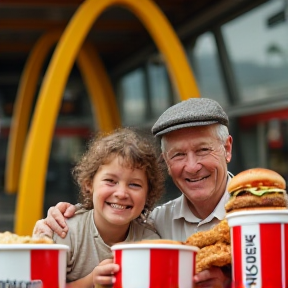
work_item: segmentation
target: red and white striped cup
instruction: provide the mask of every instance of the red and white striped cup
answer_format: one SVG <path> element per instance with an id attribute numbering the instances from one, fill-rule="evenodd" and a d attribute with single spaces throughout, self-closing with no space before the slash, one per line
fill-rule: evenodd
<path id="1" fill-rule="evenodd" d="M 116 283 L 114 284 L 114 288 L 162 288 L 166 287 L 173 288 L 193 288 L 193 277 L 195 274 L 195 261 L 198 248 L 193 246 L 172 244 L 136 243 L 134 244 L 117 244 L 111 247 L 114 254 L 114 262 L 120 265 L 120 270 L 116 275 Z"/>
<path id="2" fill-rule="evenodd" d="M 233 288 L 284 288 L 288 287 L 288 210 L 274 210 L 250 210 L 229 213 L 226 217 L 230 226 L 231 242 Z"/>
<path id="3" fill-rule="evenodd" d="M 66 265 L 67 251 L 69 250 L 69 246 L 56 244 L 0 244 L 0 280 L 4 281 L 8 280 L 13 281 L 23 281 L 42 280 L 43 284 L 43 288 L 65 288 L 66 282 Z"/>

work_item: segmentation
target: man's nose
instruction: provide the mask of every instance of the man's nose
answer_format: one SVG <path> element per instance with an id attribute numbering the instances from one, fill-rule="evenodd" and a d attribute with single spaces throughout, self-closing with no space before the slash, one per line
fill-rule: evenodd
<path id="1" fill-rule="evenodd" d="M 187 158 L 185 163 L 185 167 L 184 167 L 187 172 L 194 173 L 200 170 L 201 168 L 201 164 L 199 162 L 199 157 L 194 153 L 191 152 L 187 154 Z"/>

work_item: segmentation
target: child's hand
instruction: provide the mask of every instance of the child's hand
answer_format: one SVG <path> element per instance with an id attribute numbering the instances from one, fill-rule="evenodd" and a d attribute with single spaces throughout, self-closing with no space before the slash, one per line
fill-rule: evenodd
<path id="1" fill-rule="evenodd" d="M 120 268 L 118 264 L 113 263 L 113 259 L 105 259 L 97 266 L 94 269 L 92 273 L 93 281 L 94 286 L 97 287 L 97 285 L 110 285 L 116 282 L 115 281 L 114 273 L 118 272 Z"/>

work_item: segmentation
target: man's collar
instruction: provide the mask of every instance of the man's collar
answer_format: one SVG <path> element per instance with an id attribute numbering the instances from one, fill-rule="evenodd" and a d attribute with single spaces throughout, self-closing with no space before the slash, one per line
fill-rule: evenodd
<path id="1" fill-rule="evenodd" d="M 230 195 L 227 190 L 228 184 L 232 178 L 233 176 L 233 174 L 229 172 L 228 171 L 226 187 L 225 190 L 225 192 L 214 210 L 208 217 L 213 216 L 212 218 L 215 217 L 220 220 L 222 220 L 224 219 L 226 214 L 225 205 L 230 197 Z"/>
<path id="2" fill-rule="evenodd" d="M 177 219 L 184 218 L 186 221 L 194 223 L 197 223 L 201 220 L 195 216 L 191 211 L 188 205 L 188 201 L 186 197 L 182 194 L 179 198 L 176 199 L 175 204 L 175 211 L 173 219 Z"/>

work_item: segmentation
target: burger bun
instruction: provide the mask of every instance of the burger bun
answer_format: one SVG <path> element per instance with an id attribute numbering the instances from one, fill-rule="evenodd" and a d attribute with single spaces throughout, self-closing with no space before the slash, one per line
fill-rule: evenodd
<path id="1" fill-rule="evenodd" d="M 261 187 L 259 186 L 272 187 L 282 189 L 286 189 L 286 184 L 285 180 L 281 175 L 274 171 L 269 169 L 261 168 L 253 168 L 241 172 L 231 179 L 229 183 L 227 188 L 229 193 L 230 193 L 236 190 L 247 187 Z"/>

